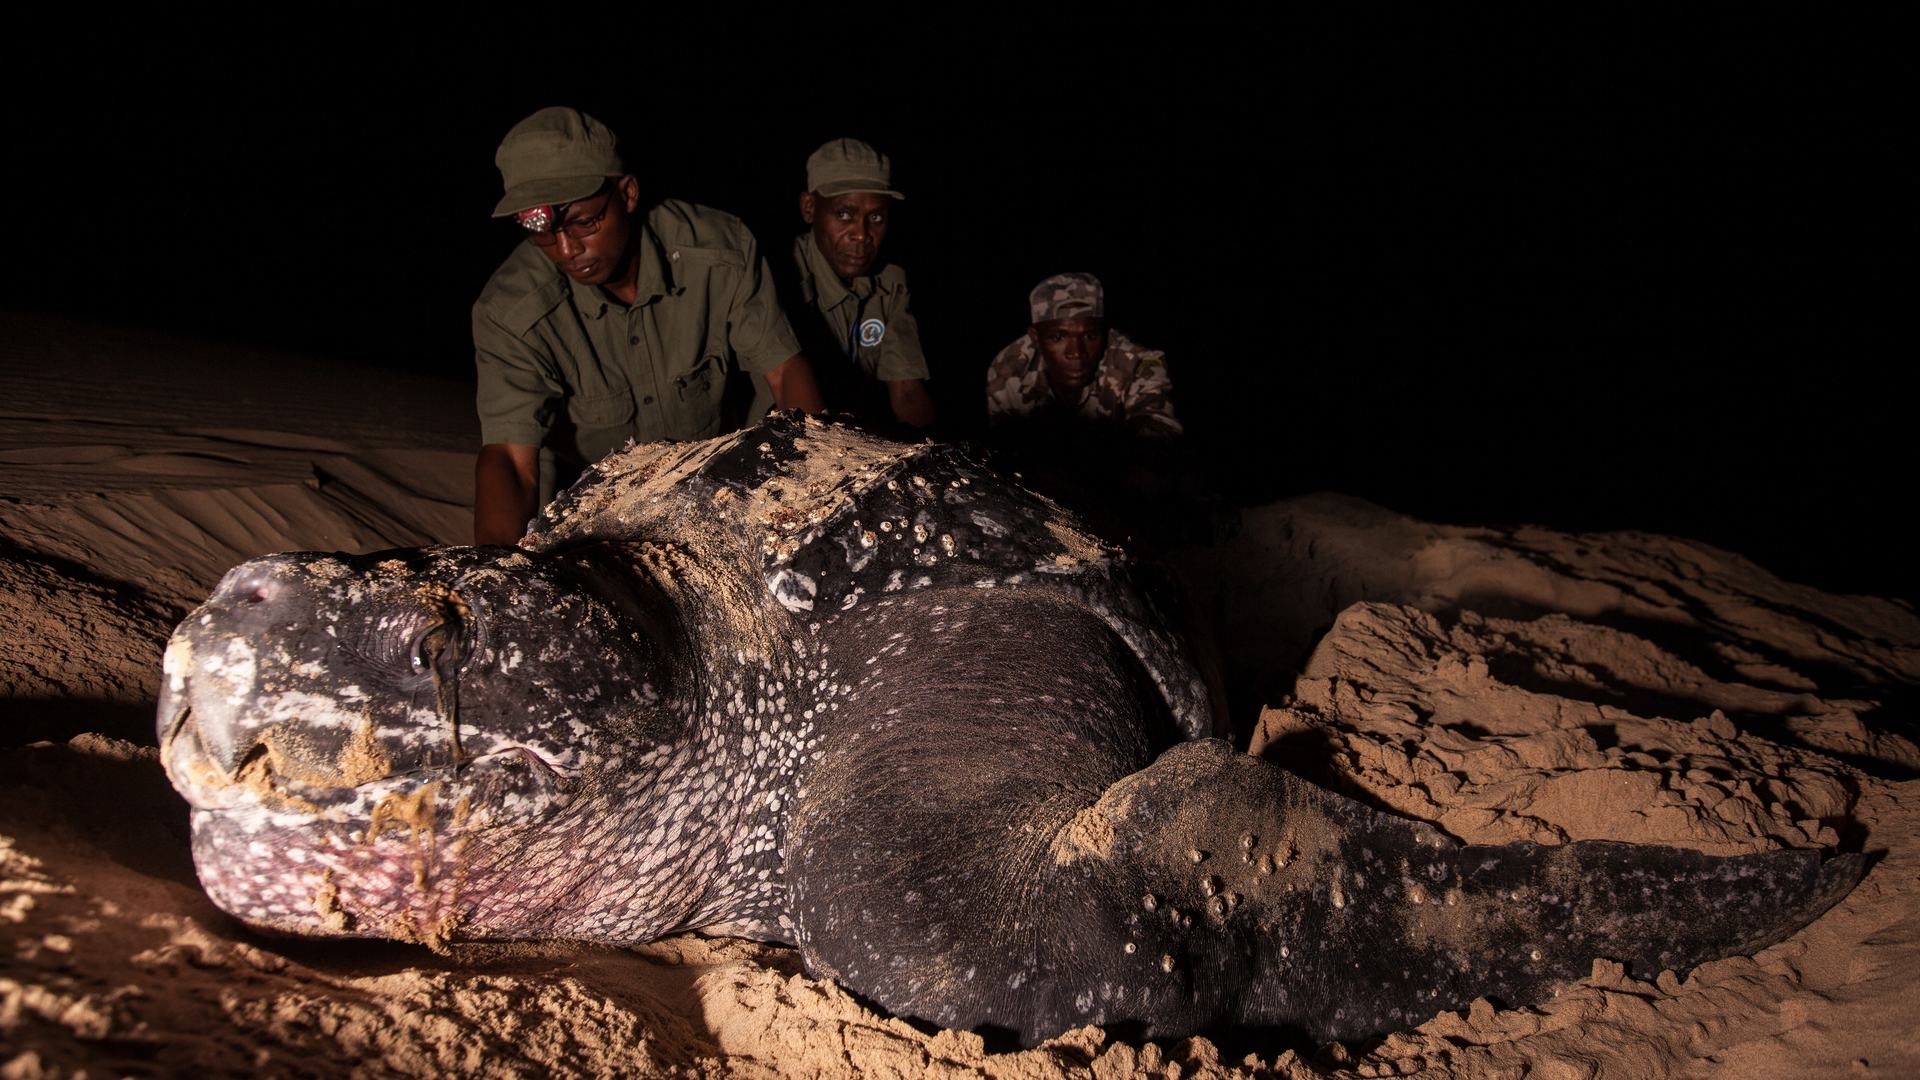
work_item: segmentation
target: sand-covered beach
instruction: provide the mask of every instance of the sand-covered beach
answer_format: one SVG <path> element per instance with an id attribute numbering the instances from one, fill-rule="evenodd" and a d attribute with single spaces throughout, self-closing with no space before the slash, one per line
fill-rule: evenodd
<path id="1" fill-rule="evenodd" d="M 0 315 L 0 1027 L 0 1077 L 208 1074 L 321 1075 L 1085 1076 L 1898 1077 L 1920 1074 L 1920 619 L 1905 603 L 1787 583 L 1739 554 L 1675 536 L 1429 524 L 1335 493 L 1249 508 L 1235 537 L 1173 559 L 1214 620 L 1222 665 L 1257 751 L 1316 782 L 1473 842 L 1611 840 L 1682 845 L 1717 854 L 1824 845 L 1870 853 L 1869 874 L 1839 905 L 1782 944 L 1683 973 L 1629 972 L 1605 960 L 1540 1008 L 1502 1009 L 1484 1001 L 1366 1046 L 1271 1045 L 1242 1034 L 1135 1045 L 1086 1027 L 1024 1052 L 995 1052 L 976 1034 L 931 1030 L 874 1012 L 835 985 L 805 976 L 793 950 L 725 938 L 679 937 L 629 950 L 555 943 L 411 945 L 278 939 L 250 931 L 216 909 L 197 886 L 187 845 L 187 810 L 158 765 L 152 715 L 165 636 L 236 561 L 278 550 L 367 550 L 468 541 L 475 429 L 468 384 L 34 316 Z"/>

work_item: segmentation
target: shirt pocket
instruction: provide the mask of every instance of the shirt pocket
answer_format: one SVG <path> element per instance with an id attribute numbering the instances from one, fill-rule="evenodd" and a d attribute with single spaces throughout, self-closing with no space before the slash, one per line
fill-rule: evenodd
<path id="1" fill-rule="evenodd" d="M 594 395 L 576 394 L 569 397 L 568 412 L 577 427 L 583 430 L 611 428 L 628 424 L 634 416 L 635 408 L 630 392 L 623 390 L 617 392 Z"/>
<path id="2" fill-rule="evenodd" d="M 681 400 L 690 404 L 706 401 L 716 396 L 716 387 L 724 378 L 726 362 L 723 356 L 709 354 L 699 356 L 691 367 L 675 377 L 674 386 Z"/>
<path id="3" fill-rule="evenodd" d="M 631 394 L 623 390 L 617 393 L 590 395 L 572 395 L 567 402 L 568 414 L 573 424 L 574 451 L 583 463 L 592 463 L 624 445 L 627 439 L 637 435 L 634 420 L 636 410 Z"/>
<path id="4" fill-rule="evenodd" d="M 728 364 L 724 356 L 710 354 L 700 356 L 690 368 L 681 372 L 672 381 L 673 392 L 679 401 L 674 420 L 675 438 L 686 439 L 704 438 L 719 434 L 729 426 L 724 421 L 724 401 L 727 391 Z"/>

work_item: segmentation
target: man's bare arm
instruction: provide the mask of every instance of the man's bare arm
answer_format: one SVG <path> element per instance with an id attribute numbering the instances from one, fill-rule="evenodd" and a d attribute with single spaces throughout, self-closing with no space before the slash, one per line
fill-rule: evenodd
<path id="1" fill-rule="evenodd" d="M 895 416 L 900 422 L 918 428 L 928 428 L 935 422 L 935 412 L 933 402 L 923 379 L 914 378 L 886 381 L 891 408 Z"/>
<path id="2" fill-rule="evenodd" d="M 484 445 L 477 458 L 475 472 L 475 543 L 513 545 L 522 535 L 537 509 L 538 483 L 538 451 L 536 447 L 516 444 L 493 443 Z"/>
<path id="3" fill-rule="evenodd" d="M 803 354 L 796 353 L 765 374 L 774 397 L 776 406 L 782 409 L 796 409 L 815 414 L 824 411 L 825 405 L 811 366 Z"/>

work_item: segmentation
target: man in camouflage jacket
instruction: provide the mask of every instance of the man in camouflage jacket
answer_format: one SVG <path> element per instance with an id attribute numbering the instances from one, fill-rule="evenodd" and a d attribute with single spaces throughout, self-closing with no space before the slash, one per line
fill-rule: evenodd
<path id="1" fill-rule="evenodd" d="M 1029 293 L 1031 324 L 1026 334 L 1000 351 L 989 368 L 987 379 L 988 420 L 996 426 L 1022 421 L 1071 419 L 1121 426 L 1138 435 L 1161 437 L 1180 435 L 1184 429 L 1174 413 L 1163 352 L 1142 347 L 1105 323 L 1103 286 L 1092 274 L 1068 273 L 1046 278 Z"/>

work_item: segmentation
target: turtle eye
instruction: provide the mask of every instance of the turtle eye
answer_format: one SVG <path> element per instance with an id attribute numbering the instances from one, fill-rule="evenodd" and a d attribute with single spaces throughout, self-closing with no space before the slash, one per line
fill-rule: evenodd
<path id="1" fill-rule="evenodd" d="M 464 620 L 452 605 L 441 605 L 435 613 L 435 617 L 424 626 L 412 637 L 407 650 L 407 657 L 412 672 L 417 675 L 427 675 L 437 670 L 443 675 L 450 674 L 464 662 L 469 652 Z"/>

